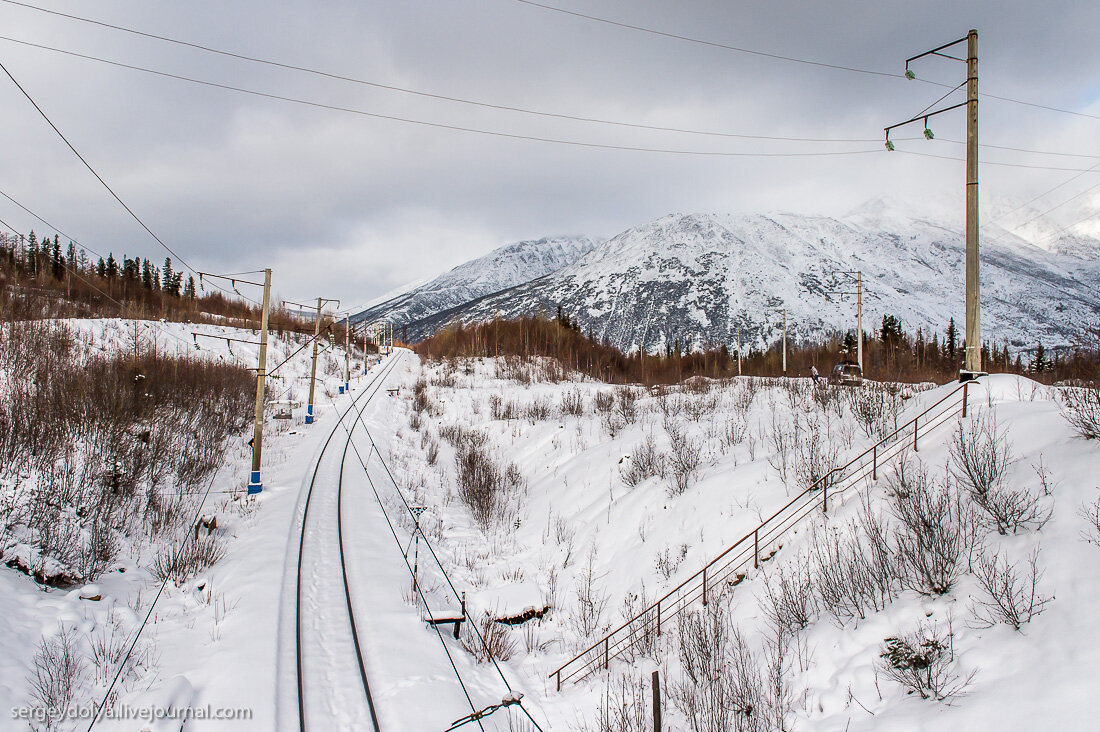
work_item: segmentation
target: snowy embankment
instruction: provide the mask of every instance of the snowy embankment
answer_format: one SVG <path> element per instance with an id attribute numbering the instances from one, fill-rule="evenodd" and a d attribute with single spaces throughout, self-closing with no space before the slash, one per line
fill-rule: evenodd
<path id="1" fill-rule="evenodd" d="M 1083 506 L 1098 500 L 1099 445 L 1075 435 L 1062 413 L 1057 391 L 1019 377 L 993 376 L 971 387 L 969 417 L 953 419 L 921 440 L 920 451 L 904 455 L 905 475 L 888 466 L 828 516 L 814 515 L 762 569 L 667 630 L 609 672 L 556 692 L 549 676 L 555 668 L 700 568 L 832 465 L 843 463 L 954 388 L 918 389 L 869 386 L 861 390 L 814 390 L 807 381 L 740 379 L 649 392 L 640 388 L 539 380 L 544 368 L 489 359 L 425 365 L 422 382 L 392 419 L 395 438 L 389 457 L 408 500 L 430 507 L 420 522 L 453 578 L 467 590 L 471 615 L 508 619 L 550 610 L 544 617 L 506 628 L 506 672 L 552 729 L 647 729 L 650 670 L 663 672 L 665 724 L 674 729 L 768 729 L 763 710 L 752 720 L 743 707 L 766 703 L 767 669 L 782 670 L 774 704 L 787 728 L 803 730 L 914 729 L 949 724 L 974 729 L 1041 728 L 1092 729 L 1083 701 L 1100 682 L 1100 638 L 1090 610 L 1100 598 L 1097 547 L 1084 540 Z M 942 498 L 945 527 L 956 530 L 954 559 L 925 570 L 946 576 L 945 588 L 921 579 L 921 558 L 902 560 L 904 542 L 919 539 L 897 515 L 923 470 L 922 492 Z M 838 566 L 846 551 L 871 555 L 866 525 L 881 526 L 882 574 L 863 599 L 818 598 L 822 567 Z M 1000 527 L 965 476 L 954 444 L 975 444 L 1004 458 L 992 496 L 1015 495 L 1031 508 Z M 931 665 L 943 675 L 926 700 L 889 677 L 886 639 L 908 637 L 919 651 L 925 641 L 947 649 Z M 1016 630 L 997 620 L 996 598 L 980 586 L 982 573 L 993 586 L 1011 565 L 1018 589 L 1028 589 L 1028 557 L 1040 547 L 1033 616 Z M 787 619 L 777 660 L 767 587 L 801 573 L 806 579 L 804 618 Z M 720 653 L 710 662 L 722 692 L 708 687 L 686 630 Z M 702 720 L 709 706 L 727 708 L 725 715 Z"/>
<path id="2" fill-rule="evenodd" d="M 236 725 L 267 730 L 273 725 L 274 645 L 283 553 L 301 477 L 316 447 L 316 433 L 302 426 L 310 366 L 309 337 L 272 335 L 268 352 L 269 370 L 289 358 L 268 383 L 273 398 L 296 402 L 293 420 L 267 422 L 263 458 L 264 493 L 250 499 L 243 494 L 249 473 L 251 424 L 230 440 L 201 513 L 207 521 L 214 519 L 224 558 L 196 576 L 168 581 L 112 695 L 117 710 L 127 707 L 136 718 L 100 720 L 96 729 L 178 729 L 181 721 L 146 719 L 169 708 L 193 705 L 201 715 L 223 707 Z M 94 584 L 65 589 L 45 589 L 25 575 L 10 569 L 0 570 L 0 611 L 5 619 L 4 653 L 0 654 L 0 729 L 46 728 L 33 718 L 35 671 L 44 649 L 60 649 L 63 636 L 77 658 L 71 707 L 86 719 L 69 721 L 62 729 L 88 726 L 91 707 L 100 701 L 161 585 L 154 564 L 173 549 L 161 540 L 124 537 L 117 557 Z M 255 367 L 257 333 L 223 326 L 111 319 L 65 321 L 92 352 L 147 355 L 153 352 Z M 316 397 L 318 422 L 325 422 L 344 380 L 344 352 L 325 343 L 318 361 Z M 185 522 L 190 521 L 199 499 L 184 496 Z M 353 390 L 363 374 L 362 360 L 352 360 Z M 159 489 L 172 496 L 177 489 L 169 481 Z M 20 475 L 6 487 L 18 495 Z M 7 553 L 18 554 L 20 546 L 8 544 Z"/>

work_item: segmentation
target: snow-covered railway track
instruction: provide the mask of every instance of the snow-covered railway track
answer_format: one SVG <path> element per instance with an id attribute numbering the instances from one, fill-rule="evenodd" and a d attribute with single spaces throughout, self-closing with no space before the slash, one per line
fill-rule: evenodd
<path id="1" fill-rule="evenodd" d="M 305 496 L 299 535 L 295 598 L 295 644 L 299 729 L 372 729 L 379 732 L 380 727 L 367 675 L 347 570 L 341 506 L 345 473 L 344 466 L 361 411 L 381 389 L 401 358 L 399 351 L 337 418 L 316 460 Z"/>

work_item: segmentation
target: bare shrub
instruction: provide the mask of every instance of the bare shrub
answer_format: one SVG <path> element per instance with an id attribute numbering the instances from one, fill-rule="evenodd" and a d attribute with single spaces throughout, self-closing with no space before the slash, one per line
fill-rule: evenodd
<path id="1" fill-rule="evenodd" d="M 894 552 L 900 562 L 902 585 L 924 595 L 941 595 L 949 592 L 965 569 L 963 560 L 970 558 L 977 539 L 976 527 L 958 492 L 949 486 L 934 484 L 923 467 L 912 468 L 899 467 L 889 479 L 889 494 L 891 498 L 891 512 L 898 522 L 894 535 Z"/>
<path id="2" fill-rule="evenodd" d="M 427 392 L 427 381 L 422 377 L 415 382 L 413 389 L 413 401 L 412 405 L 414 412 L 418 413 L 429 411 L 432 404 Z"/>
<path id="3" fill-rule="evenodd" d="M 412 411 L 409 416 L 409 425 L 412 430 L 416 432 L 419 432 L 422 426 L 422 420 L 421 413 L 417 411 Z"/>
<path id="4" fill-rule="evenodd" d="M 582 640 L 590 638 L 595 632 L 603 627 L 603 618 L 610 598 L 600 585 L 604 576 L 597 574 L 595 570 L 596 552 L 595 546 L 592 546 L 587 554 L 586 563 L 576 580 L 575 589 L 577 596 L 577 603 L 574 611 L 569 617 L 569 624 Z"/>
<path id="5" fill-rule="evenodd" d="M 957 426 L 949 446 L 951 461 L 952 474 L 973 496 L 980 497 L 985 495 L 1005 478 L 1008 469 L 1014 460 L 1006 432 L 998 429 L 995 418 L 974 414 L 968 426 L 961 422 Z"/>
<path id="6" fill-rule="evenodd" d="M 514 401 L 504 401 L 502 397 L 498 394 L 494 394 L 489 397 L 490 414 L 492 419 L 497 420 L 509 420 L 517 418 L 519 410 Z"/>
<path id="7" fill-rule="evenodd" d="M 648 690 L 644 678 L 631 675 L 607 680 L 605 688 L 596 708 L 595 718 L 591 724 L 582 721 L 581 732 L 651 732 L 650 712 L 647 704 Z"/>
<path id="8" fill-rule="evenodd" d="M 975 570 L 975 576 L 986 597 L 977 601 L 974 611 L 975 618 L 981 627 L 990 627 L 1003 622 L 1019 632 L 1022 626 L 1042 611 L 1052 598 L 1041 595 L 1038 591 L 1038 584 L 1042 578 L 1042 572 L 1038 568 L 1039 549 L 1031 553 L 1023 566 L 1010 563 L 998 553 L 979 556 Z"/>
<path id="9" fill-rule="evenodd" d="M 1100 386 L 1093 385 L 1089 386 L 1068 388 L 1062 391 L 1061 396 L 1062 414 L 1079 435 L 1087 439 L 1100 439 Z"/>
<path id="10" fill-rule="evenodd" d="M 1093 544 L 1100 545 L 1100 495 L 1093 502 L 1081 506 L 1079 510 L 1079 514 L 1086 522 L 1087 526 L 1081 535 L 1084 540 Z"/>
<path id="11" fill-rule="evenodd" d="M 457 446 L 455 459 L 458 472 L 459 495 L 471 510 L 475 520 L 483 528 L 487 528 L 503 514 L 506 487 L 504 473 L 484 447 L 470 442 L 465 442 Z"/>
<path id="12" fill-rule="evenodd" d="M 80 647 L 76 631 L 60 628 L 56 635 L 41 640 L 32 661 L 33 666 L 28 681 L 30 701 L 39 718 L 32 721 L 32 728 L 38 730 L 60 730 L 85 693 L 85 684 L 87 680 L 87 662 Z"/>
<path id="13" fill-rule="evenodd" d="M 460 636 L 460 642 L 463 648 L 474 657 L 479 664 L 492 660 L 507 661 L 514 655 L 516 648 L 516 641 L 513 637 L 508 627 L 495 621 L 490 613 L 486 612 L 478 622 L 479 639 L 477 634 L 466 624 Z"/>
<path id="14" fill-rule="evenodd" d="M 165 546 L 159 551 L 154 559 L 151 571 L 154 577 L 160 581 L 169 580 L 178 585 L 203 572 L 225 557 L 226 549 L 221 535 L 215 532 L 196 538 L 189 533 L 180 547 Z"/>
<path id="15" fill-rule="evenodd" d="M 815 589 L 820 607 L 842 624 L 854 618 L 865 619 L 869 613 L 884 610 L 897 596 L 898 567 L 889 552 L 885 531 L 874 515 L 865 511 L 859 523 L 852 521 L 839 528 L 827 529 L 822 532 L 815 528 L 810 551 L 813 573 L 816 578 Z"/>
<path id="16" fill-rule="evenodd" d="M 550 419 L 551 414 L 551 406 L 548 400 L 544 398 L 537 398 L 527 406 L 524 412 L 526 419 L 532 424 Z"/>
<path id="17" fill-rule="evenodd" d="M 657 448 L 653 436 L 647 436 L 642 442 L 635 446 L 627 468 L 621 471 L 623 481 L 627 485 L 633 487 L 652 477 L 663 477 L 664 471 L 663 464 L 665 457 Z"/>
<path id="18" fill-rule="evenodd" d="M 563 392 L 561 398 L 561 412 L 566 415 L 581 416 L 584 414 L 584 399 L 580 389 L 573 388 Z"/>
<path id="19" fill-rule="evenodd" d="M 615 393 L 616 397 L 616 411 L 626 424 L 632 424 L 636 421 L 637 415 L 636 403 L 638 399 L 638 394 L 635 390 L 628 386 L 623 386 L 616 389 Z"/>
<path id="20" fill-rule="evenodd" d="M 975 417 L 968 430 L 960 424 L 953 436 L 950 448 L 953 475 L 967 490 L 975 506 L 979 509 L 983 524 L 1003 535 L 1010 531 L 1016 533 L 1020 528 L 1038 530 L 1050 519 L 1051 509 L 1044 507 L 1042 494 L 1027 487 L 1019 488 L 1007 485 L 1006 477 L 1009 466 L 1015 461 L 1005 431 L 999 430 L 993 418 Z"/>
<path id="21" fill-rule="evenodd" d="M 789 485 L 789 481 L 792 476 L 793 462 L 798 436 L 798 425 L 781 422 L 774 407 L 771 413 L 771 428 L 767 435 L 767 439 L 771 444 L 772 450 L 768 455 L 767 459 L 769 463 L 777 473 L 784 485 Z"/>
<path id="22" fill-rule="evenodd" d="M 800 558 L 785 567 L 781 566 L 773 573 L 765 575 L 763 604 L 763 612 L 773 626 L 786 635 L 793 635 L 807 627 L 819 610 L 817 597 L 814 591 L 814 579 L 809 565 Z"/>
<path id="23" fill-rule="evenodd" d="M 885 639 L 880 655 L 879 667 L 885 675 L 905 688 L 908 694 L 916 693 L 923 699 L 946 701 L 962 695 L 975 676 L 976 671 L 962 677 L 956 668 L 951 633 L 941 633 L 936 627 L 923 624 L 915 630 L 907 634 Z"/>
<path id="24" fill-rule="evenodd" d="M 820 482 L 838 465 L 839 448 L 835 446 L 821 428 L 819 423 L 795 436 L 795 473 L 798 485 L 803 491 L 815 487 L 821 488 Z"/>
<path id="25" fill-rule="evenodd" d="M 596 393 L 594 402 L 596 411 L 600 413 L 607 413 L 613 410 L 615 403 L 614 393 L 606 390 L 601 390 Z"/>
<path id="26" fill-rule="evenodd" d="M 720 441 L 726 451 L 741 443 L 745 439 L 747 432 L 747 426 L 743 420 L 739 418 L 729 418 L 723 424 L 719 436 Z"/>
<path id="27" fill-rule="evenodd" d="M 714 602 L 704 609 L 682 613 L 678 625 L 679 653 L 683 675 L 681 681 L 671 685 L 670 695 L 677 708 L 687 719 L 693 732 L 772 732 L 789 729 L 788 720 L 791 710 L 790 700 L 785 688 L 782 657 L 762 658 L 751 650 L 745 638 L 730 621 L 720 602 Z"/>
<path id="28" fill-rule="evenodd" d="M 675 495 L 682 495 L 696 479 L 701 463 L 702 445 L 698 440 L 688 437 L 678 423 L 671 420 L 666 420 L 664 426 L 670 440 L 670 452 L 668 456 L 669 472 L 672 478 L 671 489 Z"/>

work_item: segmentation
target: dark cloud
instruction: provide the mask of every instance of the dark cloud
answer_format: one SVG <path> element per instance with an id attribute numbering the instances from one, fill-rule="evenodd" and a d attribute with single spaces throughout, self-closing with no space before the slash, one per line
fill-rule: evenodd
<path id="1" fill-rule="evenodd" d="M 865 139 L 873 142 L 830 145 L 746 140 L 645 131 L 471 107 L 245 63 L 0 3 L 4 35 L 182 75 L 381 114 L 520 135 L 636 147 L 737 152 L 877 151 L 873 154 L 817 158 L 708 157 L 595 149 L 485 136 L 318 109 L 179 82 L 0 41 L 0 57 L 80 150 L 152 227 L 197 266 L 215 269 L 276 266 L 276 288 L 291 299 L 323 294 L 363 301 L 407 280 L 435 273 L 510 240 L 559 233 L 611 234 L 670 212 L 788 210 L 839 214 L 878 194 L 918 200 L 957 191 L 961 208 L 962 163 L 881 153 L 881 128 L 917 112 L 946 91 L 940 87 L 753 56 L 609 26 L 507 0 L 277 3 L 84 3 L 41 0 L 45 7 L 225 49 L 435 93 L 531 109 L 665 126 L 780 136 Z M 907 57 L 979 28 L 983 92 L 1100 114 L 1097 59 L 1091 34 L 1100 21 L 1100 5 L 1020 2 L 862 2 L 809 3 L 648 2 L 552 0 L 563 7 L 735 46 L 897 74 Z M 1 188 L 94 248 L 161 258 L 165 256 L 103 191 L 7 80 L 0 84 Z M 1097 121 L 986 99 L 981 103 L 982 141 L 1015 147 L 1097 154 Z M 985 166 L 982 195 L 1024 198 L 1051 188 L 1074 173 Z M 937 142 L 903 142 L 899 148 L 962 157 L 963 117 L 959 113 L 934 120 Z M 1097 160 L 1036 156 L 986 149 L 982 160 L 1083 168 Z M 961 64 L 933 59 L 918 66 L 920 78 L 953 84 L 964 78 Z M 23 229 L 43 227 L 3 202 L 0 217 Z M 1066 198 L 1100 180 L 1090 173 L 1059 191 Z"/>

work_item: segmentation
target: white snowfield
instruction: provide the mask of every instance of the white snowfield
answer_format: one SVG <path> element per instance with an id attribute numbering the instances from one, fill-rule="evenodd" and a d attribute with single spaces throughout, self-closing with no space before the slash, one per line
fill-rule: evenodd
<path id="1" fill-rule="evenodd" d="M 843 400 L 821 409 L 807 387 L 796 393 L 776 383 L 741 379 L 659 394 L 633 387 L 634 411 L 596 406 L 618 388 L 583 380 L 529 383 L 500 359 L 421 364 L 415 355 L 400 350 L 353 381 L 351 393 L 321 400 L 316 423 L 272 430 L 265 449 L 264 490 L 255 509 L 242 510 L 229 501 L 217 506 L 220 525 L 233 535 L 228 555 L 202 577 L 168 590 L 146 632 L 159 657 L 155 670 L 120 692 L 120 705 L 249 711 L 243 720 L 191 719 L 185 729 L 291 730 L 300 726 L 296 607 L 299 549 L 302 545 L 302 704 L 308 729 L 373 729 L 347 610 L 349 601 L 381 730 L 444 730 L 471 711 L 500 703 L 509 692 L 492 664 L 477 661 L 451 634 L 451 626 L 425 624 L 424 615 L 455 612 L 454 594 L 430 556 L 434 549 L 472 618 L 513 616 L 550 606 L 548 615 L 505 630 L 514 648 L 499 669 L 543 730 L 599 729 L 597 708 L 620 703 L 623 688 L 635 689 L 648 716 L 649 672 L 661 669 L 665 729 L 692 729 L 673 697 L 686 681 L 672 627 L 662 636 L 668 655 L 641 653 L 558 693 L 550 676 L 559 665 L 694 572 L 801 490 L 792 465 L 784 481 L 774 436 L 796 423 L 825 437 L 843 463 L 872 443 Z M 788 727 L 798 730 L 1096 730 L 1092 701 L 1100 684 L 1100 635 L 1093 610 L 1100 601 L 1100 547 L 1082 538 L 1089 528 L 1080 509 L 1100 496 L 1100 444 L 1077 437 L 1062 416 L 1057 390 L 1014 376 L 991 376 L 971 385 L 968 423 L 993 417 L 1009 437 L 1013 459 L 1006 481 L 1038 491 L 1043 473 L 1051 519 L 1039 530 L 983 534 L 983 541 L 1017 563 L 1041 544 L 1039 592 L 1054 599 L 1018 632 L 1004 625 L 983 628 L 972 620 L 980 590 L 969 572 L 946 595 L 932 598 L 905 590 L 882 611 L 842 624 L 819 612 L 802 632 L 787 676 L 794 701 Z M 8 633 L 0 663 L 0 702 L 14 708 L 27 704 L 26 678 L 37 639 L 65 624 L 88 631 L 103 623 L 105 608 L 146 607 L 152 586 L 143 558 L 133 558 L 97 583 L 100 601 L 80 600 L 81 592 L 40 591 L 25 575 L 0 571 L 0 608 Z M 950 630 L 958 674 L 975 673 L 964 694 L 940 703 L 911 695 L 877 669 L 884 641 L 923 623 Z M 480 526 L 459 494 L 453 439 L 456 426 L 484 434 L 483 449 L 514 482 L 496 518 Z M 801 528 L 770 561 L 718 601 L 754 649 L 763 643 L 762 577 L 802 559 L 812 532 Z M 923 438 L 915 455 L 935 477 L 943 477 L 956 418 Z M 682 493 L 672 490 L 670 431 L 700 447 L 700 460 Z M 901 391 L 901 423 L 955 387 Z M 663 459 L 666 476 L 629 476 L 648 440 Z M 533 729 L 514 706 L 482 719 L 486 730 Z M 101 729 L 179 729 L 179 720 L 100 722 Z M 861 495 L 850 495 L 826 520 L 838 528 L 857 514 Z M 859 490 L 875 507 L 884 505 L 886 470 Z M 426 507 L 418 549 L 405 503 Z M 247 454 L 237 450 L 226 481 L 244 482 Z M 416 599 L 408 567 L 416 558 L 426 611 Z M 422 378 L 427 403 L 414 407 L 414 384 Z M 26 722 L 4 717 L 0 729 L 26 729 Z M 339 560 L 342 531 L 348 590 Z"/>

